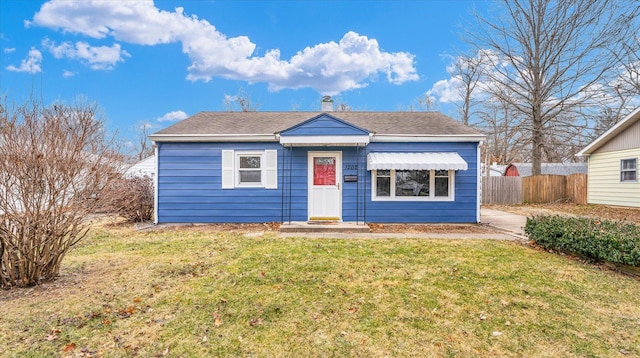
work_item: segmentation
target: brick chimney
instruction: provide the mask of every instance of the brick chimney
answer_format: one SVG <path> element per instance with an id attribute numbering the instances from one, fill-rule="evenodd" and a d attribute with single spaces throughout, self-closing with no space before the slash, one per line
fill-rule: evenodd
<path id="1" fill-rule="evenodd" d="M 321 102 L 321 111 L 324 112 L 329 112 L 333 111 L 333 101 L 331 97 L 332 96 L 323 96 Z"/>

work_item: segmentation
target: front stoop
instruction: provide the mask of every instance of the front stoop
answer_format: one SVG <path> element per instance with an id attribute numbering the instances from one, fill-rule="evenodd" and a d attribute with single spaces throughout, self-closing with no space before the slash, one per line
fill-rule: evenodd
<path id="1" fill-rule="evenodd" d="M 366 223 L 345 222 L 287 222 L 280 225 L 279 231 L 283 233 L 358 233 L 370 233 L 370 228 Z"/>

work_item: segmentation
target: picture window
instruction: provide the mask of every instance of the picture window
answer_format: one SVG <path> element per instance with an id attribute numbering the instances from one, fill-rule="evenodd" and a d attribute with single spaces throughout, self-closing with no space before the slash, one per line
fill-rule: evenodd
<path id="1" fill-rule="evenodd" d="M 454 171 L 444 170 L 390 170 L 376 170 L 372 171 L 373 200 L 405 200 L 409 201 L 422 200 L 440 200 L 442 201 L 453 200 L 454 194 L 453 185 Z"/>

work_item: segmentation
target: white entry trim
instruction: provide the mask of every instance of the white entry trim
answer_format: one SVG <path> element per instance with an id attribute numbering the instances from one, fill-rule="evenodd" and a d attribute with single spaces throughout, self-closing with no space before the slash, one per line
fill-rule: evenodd
<path id="1" fill-rule="evenodd" d="M 479 167 L 481 167 L 481 148 L 482 143 L 479 143 L 476 148 L 477 148 L 477 156 L 476 161 L 478 167 L 476 168 L 476 189 L 477 193 L 476 202 L 476 223 L 481 223 L 481 213 L 482 191 L 482 172 Z"/>
<path id="2" fill-rule="evenodd" d="M 310 151 L 308 154 L 308 200 L 308 220 L 312 221 L 321 220 L 333 220 L 342 221 L 342 151 Z M 314 182 L 314 157 L 336 157 L 336 184 L 335 188 L 337 192 L 322 193 L 324 195 L 318 195 Z M 323 205 L 324 210 L 318 212 L 315 208 L 316 200 L 324 200 Z M 331 193 L 335 194 L 338 196 L 332 198 Z"/>

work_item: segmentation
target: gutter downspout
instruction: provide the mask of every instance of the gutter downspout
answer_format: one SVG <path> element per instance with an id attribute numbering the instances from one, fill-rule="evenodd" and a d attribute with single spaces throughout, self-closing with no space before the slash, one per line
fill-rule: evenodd
<path id="1" fill-rule="evenodd" d="M 482 184 L 481 179 L 482 181 L 481 160 L 481 152 L 480 148 L 483 143 L 484 142 L 480 141 L 477 146 L 477 162 L 476 166 L 477 166 L 476 170 L 477 182 L 477 202 L 476 207 L 477 205 L 476 223 L 481 223 L 481 211 L 482 189 Z"/>
<path id="2" fill-rule="evenodd" d="M 154 140 L 151 145 L 154 147 L 155 163 L 154 178 L 153 176 L 154 186 L 154 218 L 153 223 L 158 225 L 158 202 L 159 190 L 158 186 L 159 170 L 158 171 L 159 165 L 159 159 L 158 155 L 159 151 L 158 145 Z"/>

